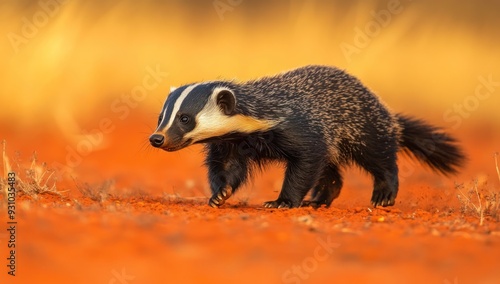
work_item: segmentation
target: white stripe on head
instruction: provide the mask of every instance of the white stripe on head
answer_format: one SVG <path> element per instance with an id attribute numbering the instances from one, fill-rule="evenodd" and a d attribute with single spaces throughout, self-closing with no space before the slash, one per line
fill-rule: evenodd
<path id="1" fill-rule="evenodd" d="M 260 131 L 265 131 L 276 125 L 279 121 L 275 121 L 263 119 L 260 120 L 252 117 L 239 114 L 229 116 L 224 114 L 220 107 L 217 105 L 216 98 L 220 91 L 226 90 L 233 92 L 231 89 L 224 87 L 216 87 L 203 109 L 196 115 L 196 125 L 194 129 L 184 135 L 184 139 L 191 139 L 195 142 L 210 138 L 224 135 L 232 132 L 249 133 Z"/>
<path id="2" fill-rule="evenodd" d="M 165 104 L 163 116 L 161 123 L 158 125 L 160 125 L 167 119 L 168 119 L 168 124 L 164 127 L 165 131 L 169 129 L 173 123 L 174 120 L 176 115 L 179 110 L 181 105 L 184 100 L 189 94 L 193 89 L 203 83 L 198 83 L 190 86 L 184 89 L 181 94 L 177 99 L 174 104 L 173 109 L 171 113 L 171 116 L 168 118 L 166 118 L 166 113 L 168 108 Z M 167 99 L 168 101 L 168 96 Z"/>

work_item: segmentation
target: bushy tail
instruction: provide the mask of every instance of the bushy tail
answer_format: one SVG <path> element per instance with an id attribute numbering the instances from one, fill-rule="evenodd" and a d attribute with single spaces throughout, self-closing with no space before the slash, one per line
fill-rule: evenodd
<path id="1" fill-rule="evenodd" d="M 456 173 L 464 163 L 466 159 L 461 148 L 459 148 L 457 141 L 437 127 L 432 126 L 421 120 L 410 117 L 400 114 L 395 114 L 402 129 L 402 135 L 400 139 L 400 144 L 403 148 L 402 150 L 426 164 L 431 168 L 446 175 Z"/>

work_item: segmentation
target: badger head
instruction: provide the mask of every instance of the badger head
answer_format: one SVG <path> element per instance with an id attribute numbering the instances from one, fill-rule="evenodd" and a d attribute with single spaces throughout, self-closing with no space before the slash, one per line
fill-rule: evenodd
<path id="1" fill-rule="evenodd" d="M 237 98 L 234 91 L 230 88 L 221 84 L 215 83 L 199 83 L 185 86 L 172 90 L 164 104 L 158 119 L 158 125 L 156 131 L 151 135 L 149 139 L 152 146 L 158 148 L 168 151 L 176 151 L 195 143 L 200 143 L 209 141 L 213 138 L 219 138 L 232 133 L 249 133 L 266 130 L 272 126 L 272 123 L 260 120 L 244 115 L 237 110 Z"/>

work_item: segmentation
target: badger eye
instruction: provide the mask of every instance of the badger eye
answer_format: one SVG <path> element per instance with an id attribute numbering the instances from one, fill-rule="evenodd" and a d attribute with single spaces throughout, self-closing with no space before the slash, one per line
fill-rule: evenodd
<path id="1" fill-rule="evenodd" d="M 161 113 L 158 118 L 158 126 L 160 124 L 163 118 L 163 116 Z"/>
<path id="2" fill-rule="evenodd" d="M 190 117 L 187 115 L 184 114 L 179 117 L 179 121 L 184 124 L 186 124 L 190 121 Z"/>

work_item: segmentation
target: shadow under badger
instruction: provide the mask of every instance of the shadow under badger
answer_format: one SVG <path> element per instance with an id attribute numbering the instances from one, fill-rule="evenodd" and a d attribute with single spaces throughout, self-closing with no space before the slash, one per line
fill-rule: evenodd
<path id="1" fill-rule="evenodd" d="M 159 117 L 157 130 L 150 137 L 151 146 L 174 152 L 195 143 L 206 143 L 206 162 L 212 194 L 208 204 L 219 208 L 251 175 L 252 171 L 263 166 L 268 162 L 278 161 L 286 164 L 285 178 L 279 197 L 274 201 L 264 202 L 265 207 L 274 208 L 330 205 L 339 195 L 342 185 L 341 168 L 355 163 L 373 176 L 374 187 L 371 202 L 373 206 L 387 206 L 394 205 L 398 190 L 397 152 L 402 150 L 423 162 L 436 171 L 446 174 L 455 173 L 465 159 L 454 139 L 439 129 L 424 122 L 404 115 L 391 113 L 383 103 L 356 78 L 336 68 L 323 66 L 307 66 L 276 75 L 242 83 L 230 81 L 212 81 L 185 85 L 172 91 L 167 98 Z M 311 189 L 311 198 L 308 202 L 302 200 Z"/>

